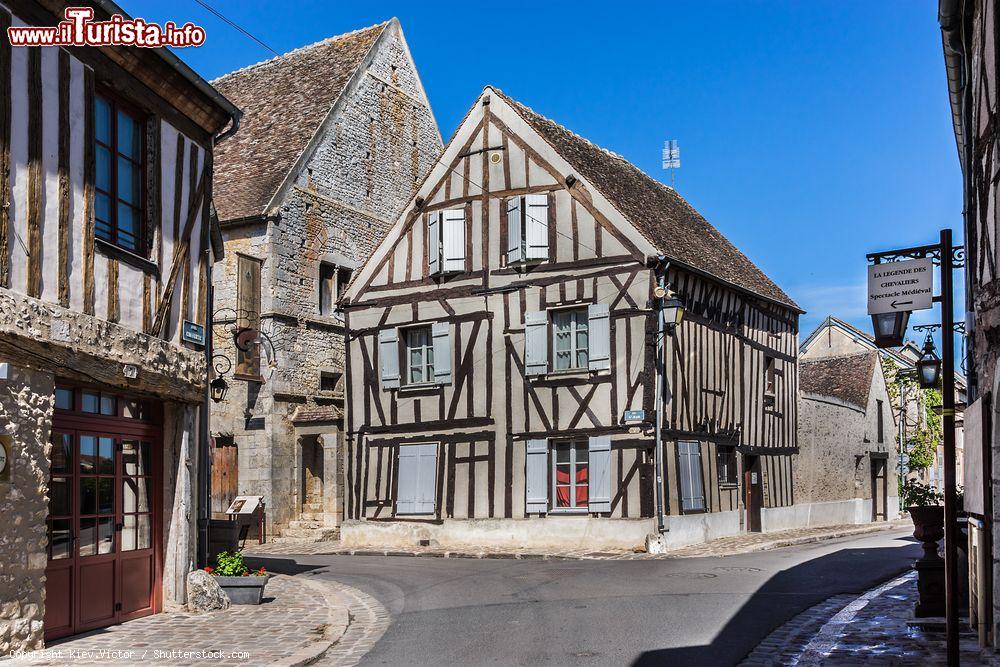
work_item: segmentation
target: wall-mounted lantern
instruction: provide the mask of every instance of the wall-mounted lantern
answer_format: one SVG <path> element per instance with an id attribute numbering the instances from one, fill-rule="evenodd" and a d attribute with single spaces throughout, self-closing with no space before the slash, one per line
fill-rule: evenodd
<path id="1" fill-rule="evenodd" d="M 880 348 L 895 347 L 901 346 L 903 343 L 910 315 L 910 311 L 898 311 L 900 312 L 881 313 L 871 315 L 876 346 Z"/>
<path id="2" fill-rule="evenodd" d="M 682 302 L 672 291 L 668 290 L 661 286 L 657 286 L 654 291 L 654 296 L 661 300 L 660 308 L 665 326 L 668 333 L 673 334 L 677 326 L 681 324 L 684 314 L 684 307 Z"/>
<path id="3" fill-rule="evenodd" d="M 216 403 L 223 401 L 227 393 L 229 386 L 223 377 L 219 376 L 210 382 L 211 399 Z"/>
<path id="4" fill-rule="evenodd" d="M 919 386 L 923 388 L 936 388 L 939 383 L 941 374 L 942 364 L 941 360 L 935 352 L 933 338 L 929 332 L 926 337 L 921 357 L 915 364 L 917 370 Z"/>

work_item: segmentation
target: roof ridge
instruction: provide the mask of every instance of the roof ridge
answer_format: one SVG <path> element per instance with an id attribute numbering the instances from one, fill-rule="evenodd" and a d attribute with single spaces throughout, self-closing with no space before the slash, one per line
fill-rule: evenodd
<path id="1" fill-rule="evenodd" d="M 298 47 L 284 53 L 234 70 L 208 81 L 213 85 L 227 78 L 273 64 L 278 61 L 327 44 L 378 28 L 385 28 L 393 19 L 389 19 L 382 22 L 340 34 L 331 36 L 315 42 Z"/>
<path id="2" fill-rule="evenodd" d="M 860 356 L 868 356 L 870 355 L 881 356 L 877 350 L 867 350 L 863 351 L 842 354 L 828 355 L 820 357 L 810 358 L 800 358 L 800 363 L 820 363 Z"/>

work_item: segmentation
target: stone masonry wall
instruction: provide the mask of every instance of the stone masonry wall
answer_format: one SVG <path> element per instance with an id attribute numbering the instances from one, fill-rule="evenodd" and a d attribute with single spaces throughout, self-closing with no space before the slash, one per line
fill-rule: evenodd
<path id="1" fill-rule="evenodd" d="M 300 450 L 291 417 L 299 406 L 342 402 L 344 357 L 343 318 L 320 315 L 318 293 L 321 261 L 358 269 L 383 237 L 443 148 L 432 113 L 424 102 L 415 69 L 407 54 L 401 34 L 394 23 L 388 26 L 364 71 L 358 73 L 356 85 L 348 88 L 338 114 L 328 122 L 315 150 L 281 203 L 276 220 L 263 225 L 227 230 L 225 268 L 216 270 L 216 308 L 236 304 L 235 251 L 262 258 L 262 330 L 269 333 L 276 349 L 275 368 L 262 370 L 266 382 L 258 388 L 244 381 L 232 381 L 227 400 L 213 409 L 212 433 L 233 435 L 239 450 L 239 492 L 264 496 L 271 525 L 281 526 L 296 515 L 299 499 Z M 320 375 L 324 370 L 342 374 L 337 391 L 320 391 Z M 217 327 L 218 349 L 232 355 L 231 347 Z"/>
<path id="2" fill-rule="evenodd" d="M 0 436 L 8 436 L 11 450 L 9 483 L 0 481 L 0 605 L 0 659 L 12 651 L 37 649 L 43 646 L 44 588 L 47 553 L 46 519 L 48 511 L 49 441 L 53 405 L 54 379 L 51 374 L 23 369 L 13 369 L 11 381 L 0 382 Z"/>

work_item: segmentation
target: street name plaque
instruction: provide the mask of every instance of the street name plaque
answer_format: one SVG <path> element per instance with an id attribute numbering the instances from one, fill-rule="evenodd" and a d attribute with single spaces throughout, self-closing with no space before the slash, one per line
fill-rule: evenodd
<path id="1" fill-rule="evenodd" d="M 868 267 L 868 315 L 929 309 L 933 306 L 933 264 L 931 258 L 925 258 L 875 264 Z"/>

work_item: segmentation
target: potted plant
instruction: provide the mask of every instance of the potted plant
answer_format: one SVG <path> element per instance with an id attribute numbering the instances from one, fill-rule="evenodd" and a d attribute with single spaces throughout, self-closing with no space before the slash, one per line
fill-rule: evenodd
<path id="1" fill-rule="evenodd" d="M 944 518 L 943 495 L 931 487 L 916 480 L 906 480 L 902 487 L 903 501 L 914 525 L 914 537 L 922 543 L 924 554 L 913 564 L 918 573 L 918 601 L 915 606 L 914 613 L 916 617 L 943 616 L 945 609 L 944 573 L 944 562 L 938 553 L 937 543 L 944 535 Z"/>
<path id="2" fill-rule="evenodd" d="M 262 602 L 264 588 L 270 576 L 262 565 L 258 570 L 251 571 L 246 565 L 241 551 L 220 552 L 216 558 L 216 567 L 206 566 L 205 571 L 214 576 L 233 604 L 249 604 L 258 605 Z"/>

